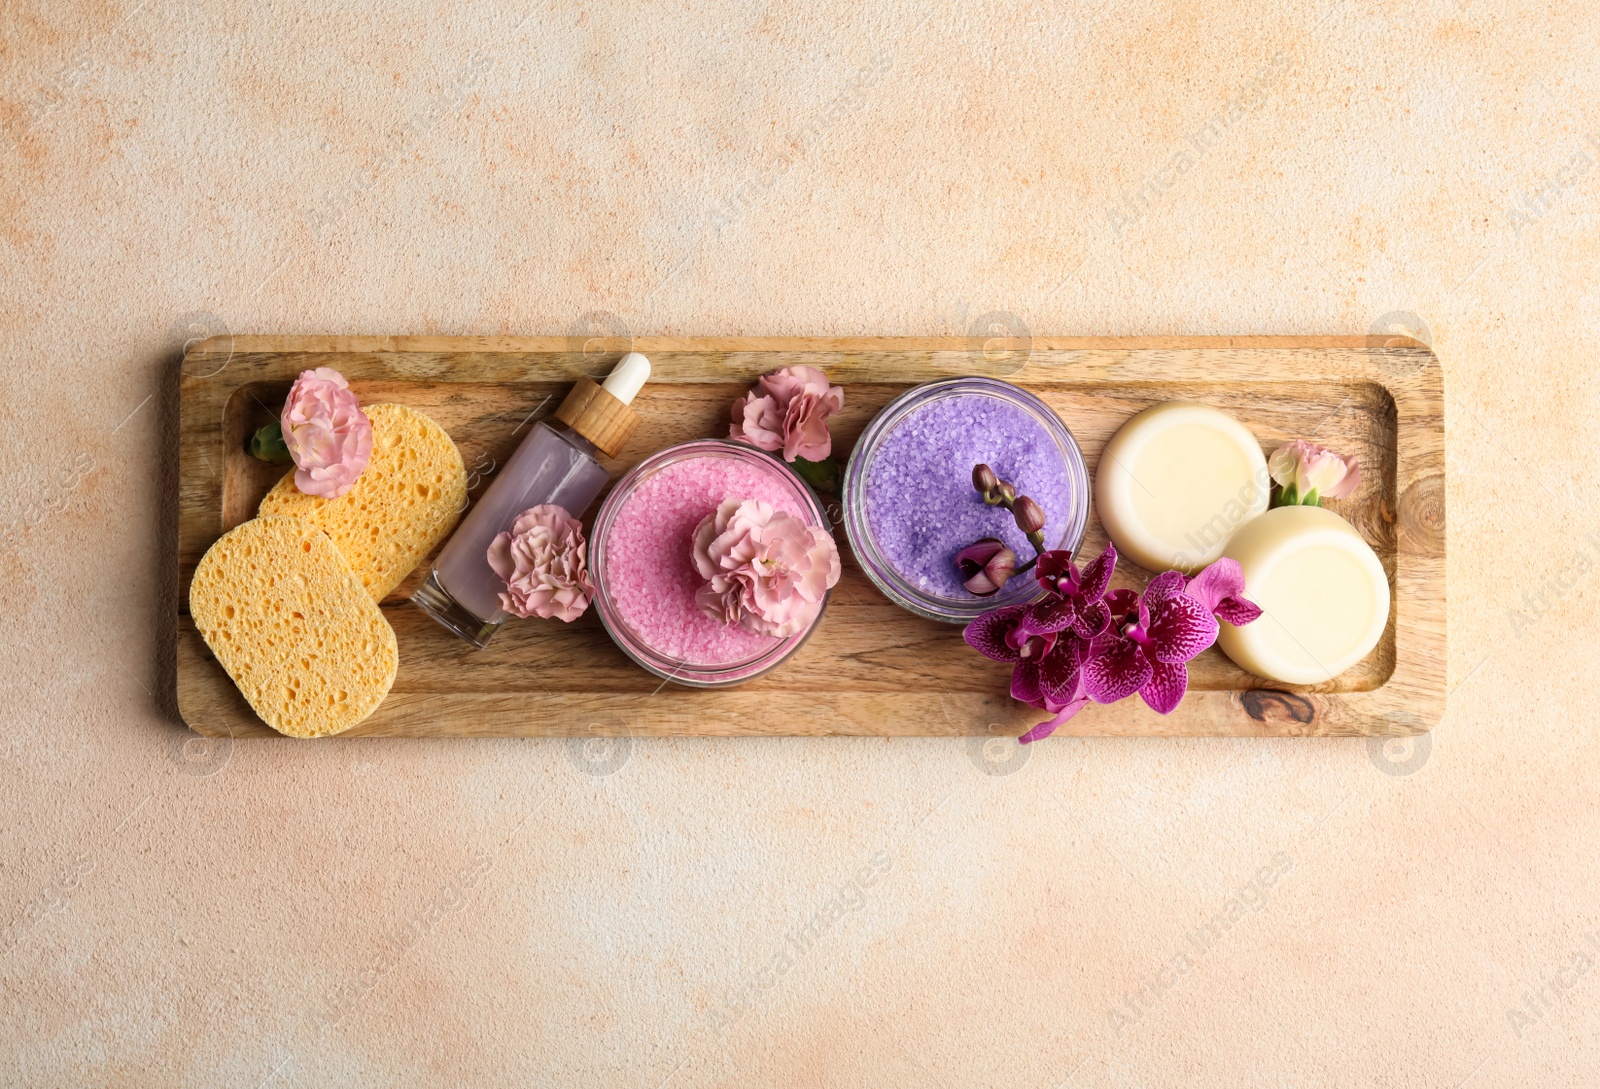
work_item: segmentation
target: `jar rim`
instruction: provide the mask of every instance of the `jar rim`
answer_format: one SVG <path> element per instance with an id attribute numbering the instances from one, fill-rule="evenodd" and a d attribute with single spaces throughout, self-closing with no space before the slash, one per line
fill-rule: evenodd
<path id="1" fill-rule="evenodd" d="M 693 663 L 661 654 L 628 623 L 610 593 L 605 575 L 606 547 L 614 521 L 635 490 L 647 480 L 670 465 L 706 457 L 726 458 L 760 466 L 788 484 L 809 515 L 809 524 L 832 532 L 831 522 L 819 497 L 805 480 L 772 454 L 747 442 L 714 438 L 692 440 L 668 447 L 643 460 L 620 479 L 603 502 L 592 527 L 589 564 L 595 587 L 594 602 L 604 630 L 623 653 L 640 667 L 665 680 L 692 687 L 722 687 L 738 684 L 766 674 L 798 651 L 818 627 L 832 595 L 831 589 L 825 593 L 815 617 L 805 629 L 790 637 L 774 638 L 772 645 L 748 657 L 721 663 Z"/>
<path id="2" fill-rule="evenodd" d="M 942 622 L 963 624 L 990 610 L 1035 601 L 1043 592 L 1031 577 L 1014 590 L 1009 586 L 993 596 L 958 599 L 926 592 L 901 573 L 877 547 L 867 510 L 866 482 L 873 460 L 886 440 L 909 414 L 927 405 L 953 396 L 988 396 L 1004 400 L 1030 413 L 1044 428 L 1058 447 L 1075 498 L 1060 537 L 1052 547 L 1075 551 L 1087 530 L 1089 501 L 1088 469 L 1074 435 L 1057 413 L 1038 396 L 1014 384 L 986 376 L 972 375 L 938 379 L 908 388 L 882 407 L 869 423 L 853 449 L 843 474 L 843 518 L 847 538 L 859 565 L 881 592 L 895 603 L 917 615 Z"/>

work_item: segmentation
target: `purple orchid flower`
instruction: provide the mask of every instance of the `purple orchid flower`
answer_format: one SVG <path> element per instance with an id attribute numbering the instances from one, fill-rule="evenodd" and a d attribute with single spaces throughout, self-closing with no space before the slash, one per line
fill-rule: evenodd
<path id="1" fill-rule="evenodd" d="M 1186 691 L 1188 678 L 1186 663 L 1214 643 L 1220 627 L 1211 610 L 1200 600 L 1186 593 L 1184 575 L 1170 570 L 1152 580 L 1142 597 L 1131 590 L 1117 590 L 1107 595 L 1106 602 L 1113 615 L 1109 630 L 1095 638 L 1082 668 L 1085 693 L 1097 703 L 1111 703 L 1137 692 L 1154 711 L 1166 715 L 1177 707 Z"/>
<path id="2" fill-rule="evenodd" d="M 1060 635 L 1050 653 L 1040 661 L 1038 671 L 1037 698 L 1021 700 L 1031 706 L 1047 711 L 1053 718 L 1037 724 L 1019 739 L 1024 744 L 1046 737 L 1091 701 L 1084 692 L 1082 665 L 1087 658 L 1090 643 L 1069 633 Z M 1013 696 L 1017 695 L 1015 675 L 1013 681 Z"/>
<path id="3" fill-rule="evenodd" d="M 1245 582 L 1241 566 L 1236 560 L 1224 557 L 1214 562 L 1189 581 L 1183 591 L 1200 601 L 1217 618 L 1235 626 L 1242 626 L 1256 620 L 1263 612 L 1259 606 L 1243 597 Z"/>
<path id="4" fill-rule="evenodd" d="M 1083 676 L 1080 663 L 1087 657 L 1089 643 L 1080 639 L 1070 638 L 1063 643 L 1058 644 L 1057 654 L 1070 653 L 1079 659 L 1079 667 L 1076 672 L 1076 680 L 1069 690 L 1057 690 L 1054 696 L 1047 690 L 1041 703 L 1032 705 L 1047 711 L 1052 717 L 1035 725 L 1018 738 L 1019 744 L 1028 744 L 1048 737 L 1059 727 L 1092 702 L 1084 692 Z"/>
<path id="5" fill-rule="evenodd" d="M 1113 703 L 1136 692 L 1158 713 L 1169 714 L 1180 704 L 1188 685 L 1187 663 L 1216 641 L 1220 621 L 1243 626 L 1257 619 L 1263 610 L 1243 596 L 1244 580 L 1240 564 L 1221 558 L 1188 581 L 1179 571 L 1167 571 L 1151 581 L 1142 595 L 1127 588 L 1106 592 L 1118 557 L 1111 545 L 1080 572 L 1067 551 L 1044 552 L 1039 557 L 1036 578 L 1047 593 L 1039 602 L 988 611 L 963 629 L 966 642 L 993 660 L 1014 664 L 1011 697 L 1051 714 L 1017 739 L 1024 745 L 1047 737 L 1089 703 Z"/>
<path id="6" fill-rule="evenodd" d="M 1089 702 L 1083 688 L 1082 666 L 1088 653 L 1088 644 L 1070 632 L 1040 632 L 1030 623 L 1033 605 L 1019 605 L 988 611 L 967 625 L 962 634 L 971 647 L 993 660 L 1015 664 L 1010 693 L 1015 700 L 1047 711 L 1054 717 L 1023 735 L 1024 743 L 1045 737 Z"/>
<path id="7" fill-rule="evenodd" d="M 1039 555 L 1036 568 L 1036 580 L 1048 592 L 1047 597 L 1034 605 L 1029 624 L 1038 632 L 1061 632 L 1069 629 L 1082 640 L 1090 640 L 1102 633 L 1110 622 L 1111 614 L 1103 600 L 1118 558 L 1114 547 L 1109 542 L 1104 552 L 1080 571 L 1072 559 L 1072 552 L 1052 549 Z"/>
<path id="8" fill-rule="evenodd" d="M 996 662 L 1009 662 L 1017 666 L 1011 672 L 1011 699 L 1047 710 L 1046 700 L 1060 706 L 1077 697 L 1085 650 L 1073 633 L 1039 632 L 1029 621 L 1030 604 L 1012 604 L 1002 609 L 991 609 L 962 629 L 962 636 L 971 648 Z"/>

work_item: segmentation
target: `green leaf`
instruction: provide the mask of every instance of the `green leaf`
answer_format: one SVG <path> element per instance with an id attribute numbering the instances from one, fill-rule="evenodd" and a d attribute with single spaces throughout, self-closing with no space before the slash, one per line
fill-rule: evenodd
<path id="1" fill-rule="evenodd" d="M 1310 505 L 1315 506 L 1320 505 L 1320 498 L 1316 488 L 1313 488 L 1300 499 L 1300 505 Z"/>
<path id="2" fill-rule="evenodd" d="M 837 461 L 831 457 L 822 461 L 811 461 L 797 456 L 791 464 L 795 471 L 818 491 L 830 493 L 837 493 L 839 487 L 840 471 Z"/>
<path id="3" fill-rule="evenodd" d="M 1272 508 L 1287 506 L 1299 505 L 1300 501 L 1295 484 L 1291 483 L 1282 486 L 1275 498 L 1269 503 Z"/>
<path id="4" fill-rule="evenodd" d="M 292 462 L 292 458 L 284 441 L 280 422 L 274 421 L 263 426 L 254 433 L 247 445 L 249 455 L 265 462 L 279 464 Z"/>

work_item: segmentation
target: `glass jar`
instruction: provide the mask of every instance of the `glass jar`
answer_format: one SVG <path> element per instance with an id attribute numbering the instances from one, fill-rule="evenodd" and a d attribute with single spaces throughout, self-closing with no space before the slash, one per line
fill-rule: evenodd
<path id="1" fill-rule="evenodd" d="M 723 687 L 742 683 L 771 671 L 797 651 L 819 625 L 828 597 L 806 629 L 785 638 L 757 634 L 725 625 L 699 611 L 692 597 L 703 581 L 692 562 L 693 529 L 727 497 L 766 501 L 813 526 L 830 529 L 826 513 L 814 491 L 784 463 L 758 448 L 729 440 L 711 439 L 687 442 L 652 455 L 623 477 L 602 504 L 591 533 L 589 563 L 595 588 L 594 604 L 606 631 L 629 658 L 656 676 L 690 687 Z"/>
<path id="2" fill-rule="evenodd" d="M 987 506 L 970 481 L 973 467 L 981 462 L 1038 502 L 1046 514 L 1046 546 L 1051 549 L 1076 550 L 1087 524 L 1090 488 L 1086 465 L 1072 434 L 1052 409 L 1037 397 L 1009 383 L 982 377 L 957 377 L 915 386 L 886 405 L 872 420 L 854 447 L 843 476 L 844 520 L 848 540 L 861 567 L 884 594 L 901 607 L 926 618 L 963 625 L 987 610 L 1034 600 L 1041 592 L 1031 572 L 1015 576 L 996 594 L 982 598 L 965 591 L 954 560 L 959 550 L 985 537 L 1001 538 L 1017 555 L 1019 567 L 1036 555 L 1007 509 Z"/>

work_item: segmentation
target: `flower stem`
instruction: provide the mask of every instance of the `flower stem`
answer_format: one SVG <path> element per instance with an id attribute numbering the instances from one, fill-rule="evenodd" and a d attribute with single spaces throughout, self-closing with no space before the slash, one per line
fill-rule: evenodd
<path id="1" fill-rule="evenodd" d="M 973 483 L 986 504 L 1002 506 L 1016 517 L 1016 504 L 1027 497 L 1018 496 L 1013 485 L 998 478 L 989 466 L 981 464 L 973 468 Z M 1034 558 L 1014 569 L 1007 581 L 1032 569 L 1045 551 L 1043 530 L 1044 514 L 1033 500 L 1027 499 L 1038 527 L 1024 534 L 1035 553 Z M 1025 528 L 1019 518 L 1018 529 Z"/>

